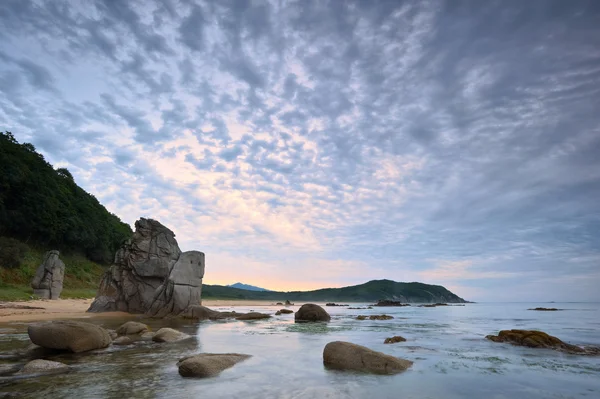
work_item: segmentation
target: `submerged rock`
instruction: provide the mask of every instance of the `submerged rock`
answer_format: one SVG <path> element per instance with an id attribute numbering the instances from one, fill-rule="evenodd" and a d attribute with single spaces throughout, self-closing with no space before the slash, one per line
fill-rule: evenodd
<path id="1" fill-rule="evenodd" d="M 330 321 L 331 317 L 323 308 L 315 304 L 303 304 L 295 314 L 295 322 L 309 322 L 326 321 Z"/>
<path id="2" fill-rule="evenodd" d="M 114 345 L 129 345 L 134 343 L 134 342 L 130 337 L 126 336 L 121 336 L 117 338 L 111 343 Z"/>
<path id="3" fill-rule="evenodd" d="M 394 357 L 380 352 L 374 351 L 366 347 L 346 342 L 336 341 L 327 344 L 324 349 L 323 356 L 324 365 L 330 368 L 345 370 L 351 370 L 367 372 L 379 374 L 396 374 L 406 370 L 414 363 L 411 361 Z"/>
<path id="4" fill-rule="evenodd" d="M 103 277 L 96 298 L 88 310 L 90 312 L 123 311 L 131 313 L 144 313 L 153 317 L 163 317 L 169 315 L 178 315 L 184 312 L 191 306 L 200 304 L 202 283 L 205 266 L 205 254 L 198 251 L 181 252 L 173 232 L 156 220 L 142 218 L 135 222 L 136 230 L 132 238 L 125 243 L 116 253 L 114 263 Z"/>
<path id="5" fill-rule="evenodd" d="M 538 307 L 536 308 L 532 308 L 527 310 L 542 311 L 558 311 L 563 309 L 551 308 Z"/>
<path id="6" fill-rule="evenodd" d="M 155 342 L 173 342 L 180 341 L 185 339 L 190 338 L 190 335 L 184 333 L 170 328 L 161 328 L 153 335 L 152 340 Z"/>
<path id="7" fill-rule="evenodd" d="M 600 348 L 584 348 L 570 344 L 564 342 L 558 338 L 541 331 L 531 330 L 520 330 L 514 329 L 512 330 L 501 330 L 497 336 L 493 335 L 486 336 L 486 338 L 494 342 L 509 343 L 513 345 L 535 348 L 543 348 L 556 350 L 574 354 L 595 355 L 600 355 Z"/>
<path id="8" fill-rule="evenodd" d="M 384 344 L 391 344 L 401 342 L 405 342 L 406 340 L 404 337 L 400 336 L 393 336 L 395 337 L 386 338 L 384 342 Z"/>
<path id="9" fill-rule="evenodd" d="M 294 313 L 294 311 L 290 309 L 281 309 L 277 311 L 276 314 L 277 315 L 285 314 L 289 314 Z"/>
<path id="10" fill-rule="evenodd" d="M 332 307 L 341 306 L 350 306 L 347 304 L 342 304 L 330 303 L 326 303 L 325 307 L 326 306 Z"/>
<path id="11" fill-rule="evenodd" d="M 51 321 L 31 324 L 28 327 L 28 333 L 29 337 L 33 343 L 44 348 L 63 350 L 68 350 L 77 353 L 97 349 L 104 348 L 110 345 L 111 339 L 108 331 L 96 325 L 90 323 L 71 321 Z"/>
<path id="12" fill-rule="evenodd" d="M 367 318 L 370 320 L 387 320 L 394 319 L 394 317 L 389 315 L 372 315 L 368 316 L 362 315 L 360 315 L 356 317 L 356 320 L 366 320 Z"/>
<path id="13" fill-rule="evenodd" d="M 60 373 L 69 371 L 70 367 L 68 365 L 58 362 L 40 359 L 36 359 L 29 362 L 19 371 L 15 374 L 49 374 Z"/>
<path id="14" fill-rule="evenodd" d="M 180 359 L 177 365 L 179 369 L 179 374 L 184 377 L 192 377 L 203 378 L 215 376 L 222 372 L 224 370 L 232 367 L 236 364 L 251 357 L 250 355 L 233 353 L 219 354 L 214 354 L 207 353 L 190 356 Z"/>
<path id="15" fill-rule="evenodd" d="M 271 317 L 270 315 L 257 312 L 251 312 L 244 314 L 240 314 L 234 318 L 238 320 L 244 320 L 242 321 L 252 320 L 267 319 Z"/>
<path id="16" fill-rule="evenodd" d="M 43 299 L 50 299 L 55 300 L 59 298 L 63 288 L 63 283 L 65 267 L 64 263 L 59 259 L 59 251 L 55 250 L 52 250 L 45 253 L 42 264 L 38 268 L 34 277 L 31 283 L 34 295 L 38 296 Z"/>
<path id="17" fill-rule="evenodd" d="M 119 327 L 116 332 L 119 336 L 126 335 L 135 335 L 142 334 L 150 330 L 147 325 L 139 322 L 132 321 L 128 321 Z"/>
<path id="18" fill-rule="evenodd" d="M 436 303 L 432 304 L 425 304 L 419 305 L 419 307 L 423 307 L 430 308 L 441 306 L 449 306 L 448 304 L 444 303 Z"/>

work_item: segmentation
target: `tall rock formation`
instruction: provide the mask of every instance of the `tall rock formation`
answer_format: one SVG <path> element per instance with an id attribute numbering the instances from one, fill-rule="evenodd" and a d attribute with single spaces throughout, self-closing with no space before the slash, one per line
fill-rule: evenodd
<path id="1" fill-rule="evenodd" d="M 142 218 L 135 223 L 135 233 L 116 253 L 114 263 L 103 277 L 96 298 L 88 310 L 89 312 L 122 311 L 133 313 L 142 313 L 155 317 L 163 317 L 169 315 L 177 315 L 183 312 L 190 306 L 200 304 L 202 284 L 205 266 L 205 254 L 198 251 L 181 252 L 173 232 L 156 220 Z"/>
<path id="2" fill-rule="evenodd" d="M 44 299 L 58 299 L 63 288 L 63 283 L 65 267 L 64 263 L 59 258 L 59 251 L 55 250 L 52 250 L 45 253 L 42 264 L 38 268 L 31 284 L 34 294 Z"/>

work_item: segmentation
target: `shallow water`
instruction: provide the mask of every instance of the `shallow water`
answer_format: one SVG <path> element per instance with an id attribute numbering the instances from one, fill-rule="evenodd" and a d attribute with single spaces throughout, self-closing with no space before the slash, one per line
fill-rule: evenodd
<path id="1" fill-rule="evenodd" d="M 221 398 L 433 398 L 484 398 L 488 399 L 539 398 L 600 398 L 600 357 L 575 356 L 548 350 L 522 348 L 484 340 L 485 335 L 512 328 L 543 330 L 567 342 L 580 345 L 600 345 L 600 303 L 555 303 L 550 306 L 567 310 L 556 312 L 539 312 L 526 310 L 541 304 L 482 304 L 429 308 L 409 307 L 350 310 L 343 307 L 326 307 L 332 318 L 331 323 L 293 324 L 293 314 L 276 316 L 269 320 L 254 321 L 186 322 L 143 320 L 155 330 L 167 325 L 193 335 L 194 339 L 177 343 L 115 347 L 89 354 L 63 355 L 54 359 L 74 366 L 69 374 L 13 380 L 0 377 L 0 393 L 19 393 L 26 397 L 63 398 L 177 398 L 200 397 Z M 348 341 L 414 361 L 413 368 L 393 377 L 327 370 L 322 365 L 322 350 L 327 343 L 336 340 Z M 254 356 L 212 379 L 184 379 L 178 375 L 176 361 L 183 356 L 201 352 L 219 353 L 234 352 L 249 354 Z M 6 355 L 29 344 L 25 323 L 0 323 L 0 365 L 20 362 L 6 359 Z M 355 320 L 355 315 L 392 314 L 394 319 L 385 321 Z M 234 308 L 237 312 L 254 310 L 273 314 L 281 306 L 261 307 Z M 125 320 L 90 319 L 110 329 L 118 327 Z M 384 338 L 400 334 L 407 342 L 390 345 L 383 345 Z"/>

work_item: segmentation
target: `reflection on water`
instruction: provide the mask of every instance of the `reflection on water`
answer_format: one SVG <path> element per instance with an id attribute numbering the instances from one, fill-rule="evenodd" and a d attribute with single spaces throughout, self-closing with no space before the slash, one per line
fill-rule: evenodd
<path id="1" fill-rule="evenodd" d="M 395 317 L 391 320 L 354 320 L 357 314 L 381 314 L 383 309 L 349 310 L 343 307 L 327 308 L 332 316 L 332 322 L 293 324 L 293 314 L 256 321 L 226 321 L 194 323 L 184 320 L 142 320 L 155 330 L 166 325 L 193 335 L 193 339 L 171 344 L 144 343 L 131 346 L 113 346 L 103 350 L 82 354 L 62 354 L 51 358 L 71 365 L 73 370 L 69 374 L 21 379 L 0 376 L 0 393 L 19 393 L 26 397 L 62 398 L 66 397 L 89 398 L 178 398 L 199 397 L 222 398 L 400 398 L 600 398 L 600 358 L 575 356 L 544 350 L 522 348 L 485 341 L 484 336 L 502 329 L 517 328 L 540 329 L 571 343 L 600 345 L 599 323 L 600 308 L 599 304 L 562 304 L 563 312 L 535 312 L 525 310 L 535 304 L 470 304 L 463 307 L 419 308 L 415 307 L 385 308 L 385 313 Z M 394 376 L 376 376 L 327 370 L 322 365 L 322 352 L 325 344 L 335 340 L 349 341 L 416 362 L 408 372 Z M 234 352 L 252 354 L 252 358 L 210 379 L 184 379 L 178 375 L 176 363 L 180 357 L 201 352 Z M 29 345 L 25 323 L 0 324 L 0 365 L 22 364 L 27 360 L 16 355 Z M 89 321 L 114 329 L 123 323 L 125 319 L 93 319 Z M 398 334 L 406 338 L 406 342 L 390 345 L 383 345 L 384 338 Z M 262 307 L 261 312 L 274 313 L 279 307 Z"/>

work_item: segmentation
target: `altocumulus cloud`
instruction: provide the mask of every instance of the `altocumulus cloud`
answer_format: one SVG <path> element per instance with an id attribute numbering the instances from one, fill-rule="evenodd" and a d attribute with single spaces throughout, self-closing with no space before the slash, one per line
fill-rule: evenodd
<path id="1" fill-rule="evenodd" d="M 227 283 L 236 280 L 283 289 L 349 285 L 376 278 L 444 284 L 466 298 L 478 300 L 598 300 L 600 273 L 600 121 L 600 48 L 600 4 L 592 1 L 400 1 L 396 2 L 340 1 L 122 1 L 0 1 L 0 128 L 12 131 L 20 141 L 30 141 L 55 165 L 69 167 L 77 181 L 130 224 L 139 216 L 154 217 L 175 230 L 184 249 L 203 249 L 208 255 L 207 283 Z"/>

